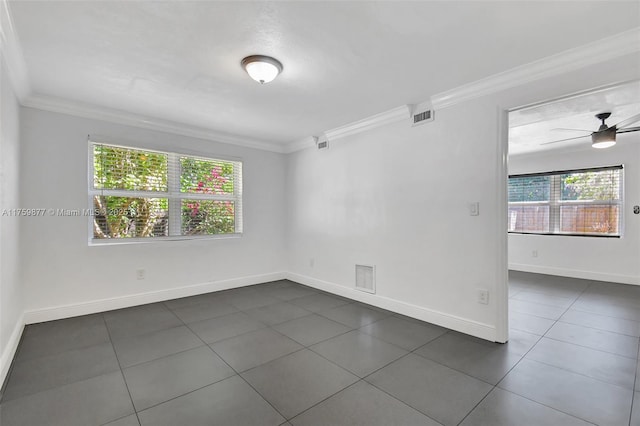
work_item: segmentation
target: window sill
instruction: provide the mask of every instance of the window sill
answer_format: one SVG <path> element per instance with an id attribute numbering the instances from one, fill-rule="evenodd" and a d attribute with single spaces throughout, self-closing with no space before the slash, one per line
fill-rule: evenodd
<path id="1" fill-rule="evenodd" d="M 222 234 L 198 236 L 178 236 L 160 237 L 138 238 L 106 239 L 90 239 L 88 245 L 92 246 L 130 245 L 135 244 L 162 244 L 166 242 L 182 242 L 205 241 L 229 239 L 237 239 L 242 237 L 243 233 L 236 233 L 232 234 Z"/>
<path id="2" fill-rule="evenodd" d="M 508 234 L 521 235 L 527 235 L 550 236 L 573 237 L 583 237 L 606 238 L 618 238 L 618 239 L 622 238 L 622 235 L 615 235 L 593 234 L 582 234 L 560 233 L 544 233 L 528 232 L 508 231 Z"/>

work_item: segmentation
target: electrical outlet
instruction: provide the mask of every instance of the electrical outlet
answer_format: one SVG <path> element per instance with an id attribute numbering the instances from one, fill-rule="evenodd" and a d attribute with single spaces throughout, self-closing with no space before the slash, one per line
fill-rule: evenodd
<path id="1" fill-rule="evenodd" d="M 479 214 L 479 202 L 472 202 L 468 204 L 469 212 L 470 215 L 473 216 L 478 216 Z"/>
<path id="2" fill-rule="evenodd" d="M 478 303 L 483 304 L 488 304 L 489 302 L 489 291 L 485 289 L 478 289 L 477 295 L 478 299 Z"/>
<path id="3" fill-rule="evenodd" d="M 538 253 L 537 248 L 536 250 L 532 250 L 532 254 L 531 252 L 532 257 L 536 258 L 538 257 Z"/>
<path id="4" fill-rule="evenodd" d="M 309 265 L 312 269 L 313 268 L 315 264 L 315 260 L 314 258 L 310 258 L 309 261 Z"/>
<path id="5" fill-rule="evenodd" d="M 144 280 L 145 278 L 146 273 L 145 269 L 137 269 L 136 272 L 136 276 L 137 280 Z"/>

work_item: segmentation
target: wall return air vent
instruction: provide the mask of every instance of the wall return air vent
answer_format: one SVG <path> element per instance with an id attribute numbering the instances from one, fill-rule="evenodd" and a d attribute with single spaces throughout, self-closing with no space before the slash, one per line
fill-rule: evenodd
<path id="1" fill-rule="evenodd" d="M 356 265 L 356 289 L 370 293 L 376 293 L 375 284 L 375 267 L 367 265 Z"/>
<path id="2" fill-rule="evenodd" d="M 413 114 L 413 126 L 414 126 L 426 123 L 434 120 L 434 111 L 432 110 L 428 110 Z"/>

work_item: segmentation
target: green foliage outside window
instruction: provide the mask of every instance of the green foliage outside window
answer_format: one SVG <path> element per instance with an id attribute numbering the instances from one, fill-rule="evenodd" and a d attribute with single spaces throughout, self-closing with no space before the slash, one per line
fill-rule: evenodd
<path id="1" fill-rule="evenodd" d="M 515 177 L 509 178 L 508 189 L 508 202 L 525 202 L 548 201 L 550 194 L 550 176 L 533 176 L 531 177 Z"/>
<path id="2" fill-rule="evenodd" d="M 94 213 L 93 232 L 95 239 L 139 238 L 178 235 L 200 235 L 227 234 L 236 232 L 235 171 L 236 163 L 176 155 L 176 161 L 179 165 L 179 194 L 170 190 L 174 184 L 169 181 L 169 154 L 96 144 L 93 148 L 93 188 L 102 193 L 93 196 Z M 180 229 L 170 233 L 169 218 L 172 203 L 176 203 L 176 213 L 180 212 Z M 137 192 L 127 197 L 122 191 Z M 149 196 L 141 196 L 140 192 L 149 192 Z M 187 195 L 198 193 L 198 197 Z M 112 191 L 120 191 L 116 195 Z"/>
<path id="3" fill-rule="evenodd" d="M 603 171 L 570 173 L 561 175 L 562 188 L 562 200 L 615 200 L 619 199 L 619 172 L 616 170 L 612 171 L 607 170 Z"/>
<path id="4" fill-rule="evenodd" d="M 234 193 L 234 163 L 198 159 L 190 157 L 183 157 L 180 159 L 181 171 L 180 179 L 181 185 L 181 192 L 186 193 L 222 195 Z M 194 199 L 192 200 L 182 200 L 182 235 L 203 235 L 233 233 L 235 228 L 235 207 L 232 201 L 202 200 Z"/>

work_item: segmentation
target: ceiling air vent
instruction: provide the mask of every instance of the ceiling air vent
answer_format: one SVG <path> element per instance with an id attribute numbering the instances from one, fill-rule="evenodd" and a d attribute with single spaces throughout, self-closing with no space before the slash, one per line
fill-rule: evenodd
<path id="1" fill-rule="evenodd" d="M 329 148 L 328 139 L 325 134 L 321 136 L 312 136 L 315 141 L 316 146 L 318 150 L 325 149 Z"/>
<path id="2" fill-rule="evenodd" d="M 356 289 L 370 293 L 375 293 L 375 270 L 374 266 L 362 265 L 356 265 Z"/>
<path id="3" fill-rule="evenodd" d="M 427 110 L 422 112 L 414 114 L 413 117 L 413 126 L 414 126 L 428 122 L 433 121 L 434 117 L 434 111 L 432 110 Z"/>

